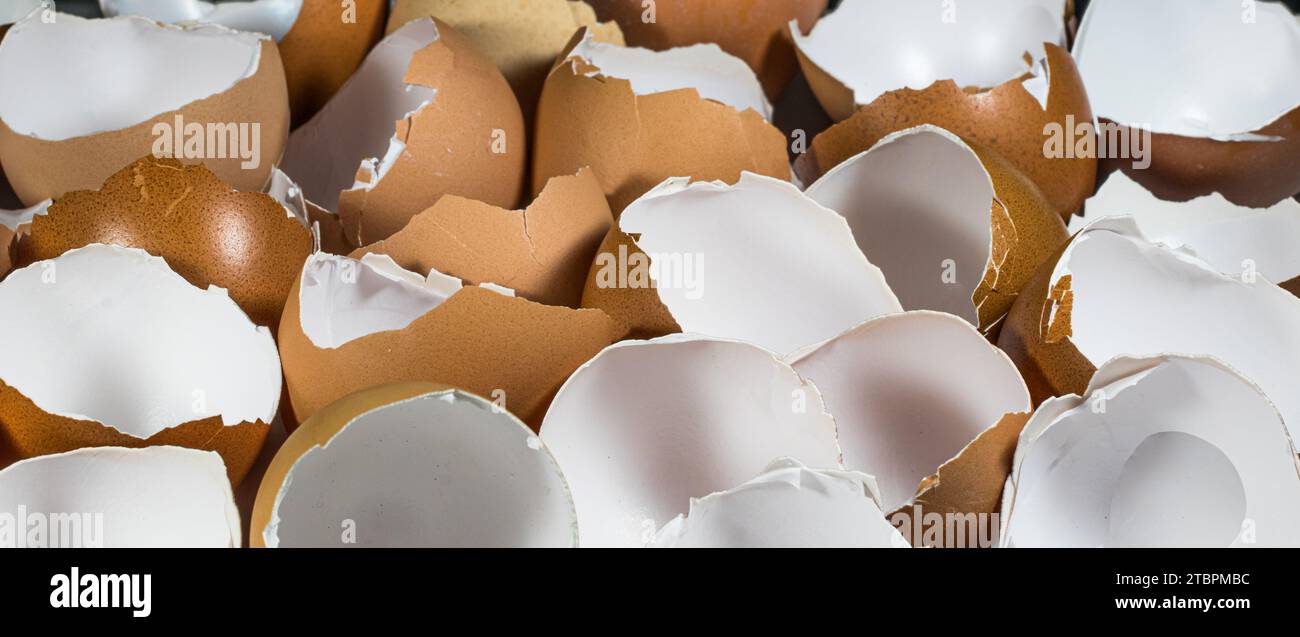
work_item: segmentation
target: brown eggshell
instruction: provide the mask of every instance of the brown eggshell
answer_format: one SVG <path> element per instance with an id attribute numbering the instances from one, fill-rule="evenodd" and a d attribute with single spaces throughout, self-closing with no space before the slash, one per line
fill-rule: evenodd
<path id="1" fill-rule="evenodd" d="M 294 126 L 304 123 L 322 107 L 347 80 L 358 67 L 369 51 L 381 39 L 388 7 L 386 0 L 360 0 L 350 3 L 355 19 L 350 22 L 344 20 L 345 5 L 336 2 L 306 0 L 293 26 L 279 44 Z"/>
<path id="2" fill-rule="evenodd" d="M 654 287 L 602 287 L 597 283 L 602 261 L 616 263 L 628 263 L 627 258 L 634 254 L 644 254 L 633 238 L 615 226 L 611 228 L 601 245 L 589 273 L 582 298 L 582 307 L 602 310 L 632 339 L 651 339 L 670 334 L 680 333 L 682 329 L 660 298 Z"/>
<path id="3" fill-rule="evenodd" d="M 22 458 L 59 453 L 86 447 L 108 446 L 138 448 L 161 445 L 170 445 L 218 452 L 225 463 L 232 484 L 238 485 L 255 462 L 271 426 L 260 421 L 224 426 L 220 416 L 213 416 L 166 429 L 145 439 L 129 435 L 95 421 L 79 420 L 47 413 L 17 390 L 0 380 L 0 435 L 16 454 Z"/>
<path id="4" fill-rule="evenodd" d="M 600 179 L 615 214 L 668 177 L 690 177 L 696 180 L 719 180 L 734 184 L 744 170 L 785 180 L 790 178 L 784 135 L 751 109 L 741 112 L 719 102 L 702 99 L 693 88 L 636 96 L 627 80 L 599 76 L 599 70 L 577 57 L 563 60 L 552 71 L 543 90 L 535 134 L 532 191 L 537 194 L 551 177 L 572 174 L 589 165 Z M 569 50 L 582 40 L 585 30 L 572 39 Z"/>
<path id="5" fill-rule="evenodd" d="M 546 305 L 578 307 L 590 265 L 599 246 L 614 221 L 598 180 L 589 168 L 575 175 L 552 178 L 537 199 L 523 211 L 508 210 L 447 194 L 432 207 L 413 218 L 406 228 L 389 238 L 356 251 L 354 259 L 371 252 L 389 255 L 402 268 L 422 274 L 435 269 L 471 284 L 493 283 L 513 289 L 517 295 Z"/>
<path id="6" fill-rule="evenodd" d="M 171 268 L 196 287 L 220 286 L 229 290 L 231 297 L 257 325 L 277 326 L 287 295 L 312 248 L 311 233 L 272 198 L 259 192 L 235 192 L 204 166 L 186 166 L 175 160 L 144 157 L 110 177 L 100 190 L 71 192 L 55 201 L 46 214 L 33 217 L 29 234 L 18 241 L 17 267 L 56 257 L 69 250 L 95 243 L 106 243 L 139 248 L 165 259 Z"/>
<path id="7" fill-rule="evenodd" d="M 716 43 L 727 52 L 742 59 L 756 72 L 769 98 L 776 98 L 794 74 L 797 64 L 794 47 L 788 28 L 790 20 L 798 20 L 802 32 L 810 31 L 829 4 L 829 0 L 656 0 L 655 5 L 655 22 L 647 22 L 644 17 L 648 9 L 642 0 L 588 0 L 602 19 L 618 21 L 630 45 L 660 50 L 702 43 Z"/>
<path id="8" fill-rule="evenodd" d="M 967 92 L 950 80 L 937 82 L 922 90 L 906 88 L 886 93 L 814 138 L 808 152 L 796 161 L 796 170 L 804 183 L 811 183 L 841 162 L 869 148 L 890 133 L 924 124 L 934 124 L 996 151 L 1035 183 L 1064 220 L 1082 208 L 1083 202 L 1094 192 L 1097 178 L 1096 158 L 1049 158 L 1044 151 L 1047 124 L 1056 123 L 1069 133 L 1079 125 L 1093 122 L 1093 115 L 1082 80 L 1069 52 L 1045 42 L 1050 80 L 1046 111 L 1023 86 L 1019 78 L 984 92 Z"/>
<path id="9" fill-rule="evenodd" d="M 338 213 L 350 238 L 362 246 L 394 235 L 416 215 L 438 201 L 444 194 L 455 194 L 507 209 L 516 207 L 521 195 L 527 154 L 523 120 L 515 95 L 495 65 L 474 47 L 470 40 L 435 18 L 439 39 L 413 56 L 404 82 L 436 89 L 436 97 L 414 116 L 397 122 L 395 138 L 406 141 L 406 150 L 373 189 L 348 189 L 341 194 Z M 493 151 L 494 131 L 500 131 L 506 144 L 504 153 Z M 365 182 L 368 171 L 362 168 L 357 176 Z"/>
<path id="10" fill-rule="evenodd" d="M 267 185 L 273 166 L 284 150 L 289 128 L 288 98 L 279 50 L 273 41 L 263 40 L 258 67 L 254 74 L 235 83 L 229 90 L 190 103 L 178 110 L 161 114 L 131 127 L 58 141 L 47 141 L 15 133 L 0 119 L 0 157 L 7 177 L 24 205 L 30 206 L 46 199 L 53 199 L 74 191 L 95 189 L 119 170 L 153 151 L 156 138 L 152 128 L 159 123 L 172 127 L 179 115 L 185 122 L 260 123 L 260 164 L 252 169 L 242 169 L 242 158 L 206 159 L 201 161 L 223 181 L 242 191 L 259 192 Z"/>
<path id="11" fill-rule="evenodd" d="M 321 408 L 343 396 L 363 388 L 404 380 L 424 380 L 447 383 L 485 397 L 495 398 L 498 391 L 504 391 L 508 409 L 536 430 L 553 395 L 576 368 L 623 335 L 612 320 L 600 311 L 551 307 L 477 287 L 465 287 L 403 329 L 370 334 L 331 349 L 317 347 L 303 331 L 300 320 L 299 279 L 290 295 L 280 327 L 280 351 L 295 419 L 303 423 Z"/>

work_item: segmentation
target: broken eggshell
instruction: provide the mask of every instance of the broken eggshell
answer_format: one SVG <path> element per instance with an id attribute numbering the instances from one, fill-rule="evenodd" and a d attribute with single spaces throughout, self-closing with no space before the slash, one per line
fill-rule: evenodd
<path id="1" fill-rule="evenodd" d="M 586 28 L 575 37 L 547 79 L 539 106 L 533 156 L 532 191 L 537 194 L 551 177 L 573 174 L 587 165 L 595 171 L 616 215 L 635 199 L 667 178 L 681 176 L 734 183 L 745 170 L 787 180 L 791 174 L 786 154 L 784 135 L 765 120 L 771 108 L 751 71 L 743 63 L 710 44 L 663 52 L 622 48 L 595 42 Z"/>
<path id="2" fill-rule="evenodd" d="M 240 520 L 224 464 L 217 453 L 170 446 L 155 446 L 143 448 L 97 447 L 37 457 L 15 463 L 0 472 L 0 514 L 12 515 L 23 526 L 10 540 L 35 549 L 33 532 L 26 528 L 27 515 L 70 517 L 80 536 L 66 537 L 68 526 L 50 525 L 44 538 L 36 538 L 42 548 L 234 548 L 241 546 Z"/>
<path id="3" fill-rule="evenodd" d="M 410 22 L 378 43 L 354 75 L 318 114 L 291 134 L 281 168 L 300 185 L 307 199 L 338 215 L 354 245 L 365 245 L 388 237 L 402 229 L 411 218 L 450 193 L 504 208 L 514 208 L 522 191 L 526 157 L 524 127 L 517 100 L 495 66 L 464 37 L 445 25 L 427 18 Z"/>
<path id="4" fill-rule="evenodd" d="M 385 240 L 358 250 L 353 257 L 369 253 L 386 254 L 404 269 L 416 272 L 438 271 L 461 279 L 470 284 L 493 283 L 506 286 L 523 298 L 553 306 L 578 307 L 594 255 L 614 221 L 598 180 L 590 169 L 582 169 L 578 174 L 553 178 L 539 196 L 524 210 L 508 210 L 453 195 L 444 196 L 432 207 L 414 217 L 407 227 Z"/>
<path id="5" fill-rule="evenodd" d="M 47 211 L 31 220 L 31 231 L 17 242 L 17 267 L 52 259 L 72 249 L 96 243 L 107 243 L 137 248 L 165 259 L 170 267 L 196 287 L 222 286 L 256 324 L 276 328 L 288 293 L 312 248 L 311 234 L 300 221 L 290 217 L 273 198 L 260 193 L 235 191 L 202 165 L 186 166 L 175 160 L 144 157 L 111 176 L 98 191 L 71 192 L 58 199 Z"/>
<path id="6" fill-rule="evenodd" d="M 1037 411 L 1023 430 L 1003 502 L 1004 547 L 1300 547 L 1300 513 L 1294 505 L 1300 498 L 1300 465 L 1281 416 L 1261 390 L 1228 366 L 1212 358 L 1163 356 L 1148 358 L 1117 358 L 1103 365 L 1082 394 L 1049 399 Z"/>
<path id="7" fill-rule="evenodd" d="M 1300 329 L 1300 299 L 1260 276 L 1227 275 L 1188 252 L 1148 242 L 1131 218 L 1105 218 L 1080 231 L 1058 256 L 1048 260 L 1018 298 L 1000 334 L 999 345 L 1017 363 L 1037 403 L 1053 396 L 1083 393 L 1099 366 L 1116 356 L 1151 356 L 1174 353 L 1214 356 L 1240 372 L 1263 389 L 1278 407 L 1292 433 L 1300 432 L 1300 354 L 1300 342 L 1289 336 Z"/>
<path id="8" fill-rule="evenodd" d="M 506 408 L 534 427 L 539 425 L 552 396 L 573 370 L 623 334 L 604 312 L 547 306 L 511 296 L 513 292 L 490 284 L 465 287 L 461 280 L 433 270 L 427 277 L 404 270 L 385 254 L 365 254 L 360 261 L 319 252 L 308 259 L 287 302 L 279 333 L 286 383 L 295 418 L 300 423 L 331 402 L 357 390 L 389 382 L 419 380 L 449 384 L 505 403 Z"/>
<path id="9" fill-rule="evenodd" d="M 238 190 L 258 192 L 267 185 L 272 167 L 284 149 L 289 117 L 283 72 L 276 44 L 264 36 L 214 26 L 174 27 L 135 17 L 94 20 L 61 14 L 48 22 L 35 15 L 14 26 L 0 45 L 0 105 L 0 164 L 19 198 L 28 206 L 73 191 L 94 189 L 125 166 L 145 155 L 169 156 L 203 164 Z"/>
<path id="10" fill-rule="evenodd" d="M 874 479 L 868 475 L 850 471 L 810 469 L 795 459 L 783 458 L 775 461 L 760 475 L 735 488 L 690 500 L 689 512 L 674 519 L 659 530 L 650 546 L 656 548 L 886 548 L 907 547 L 906 540 L 889 524 L 881 510 Z"/>
<path id="11" fill-rule="evenodd" d="M 32 207 L 19 210 L 8 210 L 0 209 L 0 281 L 12 270 L 17 260 L 17 246 L 18 240 L 30 232 L 32 219 L 39 215 L 45 215 L 52 202 L 47 200 Z"/>
<path id="12" fill-rule="evenodd" d="M 879 269 L 862 255 L 844 218 L 811 200 L 790 183 L 746 172 L 735 185 L 670 178 L 628 206 L 597 255 L 588 279 L 582 305 L 604 310 L 637 339 L 677 332 L 689 332 L 747 341 L 782 354 L 828 339 L 865 320 L 902 309 Z"/>
<path id="13" fill-rule="evenodd" d="M 237 30 L 265 33 L 278 43 L 289 94 L 289 102 L 295 127 L 306 121 L 325 104 L 359 66 L 372 46 L 381 39 L 388 3 L 384 0 L 359 0 L 344 3 L 322 2 L 315 0 L 258 0 L 215 4 L 204 0 L 99 0 L 104 16 L 137 15 L 169 23 L 217 23 Z"/>
<path id="14" fill-rule="evenodd" d="M 259 547 L 570 547 L 578 545 L 578 531 L 573 503 L 561 469 L 530 428 L 496 404 L 462 391 L 428 383 L 397 383 L 361 390 L 318 411 L 290 436 L 273 460 L 260 487 L 252 518 L 250 546 Z"/>
<path id="15" fill-rule="evenodd" d="M 318 206 L 305 198 L 301 188 L 282 170 L 275 168 L 272 173 L 272 179 L 264 193 L 281 204 L 289 215 L 297 220 L 310 230 L 314 244 L 320 250 L 333 254 L 344 255 L 351 253 L 356 248 L 347 238 L 340 220 L 337 215 Z"/>
<path id="16" fill-rule="evenodd" d="M 863 254 L 881 269 L 905 309 L 942 311 L 962 317 L 987 334 L 994 334 L 1020 290 L 1069 237 L 1064 224 L 1036 187 L 999 155 L 937 127 L 926 125 L 888 135 L 872 148 L 841 163 L 804 191 L 809 198 L 845 217 Z"/>
<path id="17" fill-rule="evenodd" d="M 197 289 L 169 268 L 164 260 L 137 249 L 95 244 L 13 271 L 0 285 L 0 307 L 16 309 L 0 314 L 0 329 L 15 335 L 0 360 L 0 429 L 22 458 L 97 446 L 136 447 L 170 445 L 217 451 L 225 461 L 232 483 L 238 484 L 256 458 L 277 409 L 281 388 L 280 362 L 269 330 L 253 324 L 222 288 Z"/>
<path id="18" fill-rule="evenodd" d="M 1117 153 L 1109 153 L 1102 166 L 1106 171 L 1121 169 L 1160 198 L 1181 201 L 1218 192 L 1235 204 L 1265 208 L 1300 192 L 1300 81 L 1300 23 L 1283 3 L 1227 3 L 1214 0 L 1159 0 L 1148 2 L 1093 0 L 1085 14 L 1073 51 L 1098 117 L 1117 126 L 1113 135 Z M 1122 141 L 1132 144 L 1144 137 L 1149 165 L 1134 164 Z"/>
<path id="19" fill-rule="evenodd" d="M 561 388 L 541 425 L 541 437 L 565 471 L 577 510 L 583 547 L 639 547 L 648 544 L 662 525 L 687 511 L 690 499 L 737 486 L 763 471 L 775 458 L 792 457 L 813 468 L 841 469 L 834 419 L 824 410 L 818 390 L 770 352 L 744 343 L 682 333 L 648 341 L 625 341 L 612 345 L 580 367 Z"/>

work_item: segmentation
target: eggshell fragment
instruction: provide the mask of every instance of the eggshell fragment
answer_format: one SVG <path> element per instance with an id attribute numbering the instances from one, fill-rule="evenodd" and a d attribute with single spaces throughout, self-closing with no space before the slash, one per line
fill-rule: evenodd
<path id="1" fill-rule="evenodd" d="M 197 289 L 168 268 L 164 260 L 136 249 L 94 244 L 14 271 L 0 285 L 0 319 L 0 330 L 13 335 L 0 362 L 0 428 L 22 458 L 57 453 L 83 447 L 172 445 L 217 451 L 224 458 L 232 483 L 239 483 L 259 452 L 280 399 L 280 362 L 269 330 L 255 326 L 221 288 Z"/>
<path id="2" fill-rule="evenodd" d="M 962 317 L 988 334 L 996 330 L 1020 290 L 1069 237 L 1064 223 L 1034 185 L 995 152 L 964 141 L 944 129 L 927 125 L 885 136 L 875 147 L 842 162 L 805 191 L 809 198 L 844 215 L 863 254 L 881 268 L 905 309 L 942 311 Z"/>
<path id="3" fill-rule="evenodd" d="M 794 74 L 797 66 L 788 25 L 795 20 L 801 33 L 809 31 L 828 6 L 828 0 L 727 0 L 704 2 L 696 0 L 656 0 L 652 6 L 638 0 L 588 0 L 602 19 L 617 20 L 631 45 L 658 50 L 714 42 L 731 54 L 743 60 L 757 73 L 768 96 L 775 99 Z"/>
<path id="4" fill-rule="evenodd" d="M 1154 356 L 1170 352 L 1214 356 L 1256 383 L 1274 401 L 1294 435 L 1300 428 L 1300 342 L 1291 335 L 1300 332 L 1300 299 L 1259 276 L 1249 283 L 1245 277 L 1227 276 L 1189 253 L 1148 242 L 1130 218 L 1101 219 L 1078 233 L 1058 256 L 1048 261 L 1017 300 L 1000 335 L 999 345 L 1017 363 L 1037 403 L 1053 395 L 1082 394 L 1099 366 L 1117 356 Z"/>
<path id="5" fill-rule="evenodd" d="M 952 315 L 921 311 L 886 316 L 864 323 L 833 339 L 789 358 L 796 371 L 817 385 L 837 423 L 846 468 L 871 472 L 878 480 L 884 508 L 892 510 L 910 501 L 920 483 L 1006 415 L 1031 409 L 1029 393 L 1012 362 L 967 323 Z"/>
<path id="6" fill-rule="evenodd" d="M 1082 80 L 1068 51 L 1052 44 L 1044 44 L 1046 52 L 1027 77 L 1011 79 L 988 90 L 973 91 L 950 79 L 936 79 L 933 83 L 890 90 L 862 106 L 814 138 L 807 153 L 796 159 L 795 168 L 803 182 L 810 184 L 841 163 L 879 143 L 891 133 L 926 124 L 940 125 L 968 142 L 1001 154 L 1010 164 L 1029 178 L 1063 219 L 1077 212 L 1095 187 L 1098 163 L 1094 145 L 1090 154 L 1088 145 L 1096 139 L 1092 113 Z"/>
<path id="7" fill-rule="evenodd" d="M 1239 205 L 1265 208 L 1300 192 L 1300 82 L 1300 22 L 1282 3 L 1227 3 L 1214 0 L 1131 2 L 1120 0 L 1091 1 L 1073 50 L 1098 116 L 1119 125 L 1117 140 L 1145 137 L 1150 166 L 1135 166 L 1132 160 L 1112 156 L 1102 163 L 1106 171 L 1120 169 L 1162 199 L 1185 200 L 1217 192 Z"/>
<path id="8" fill-rule="evenodd" d="M 1165 356 L 1141 359 L 1119 358 L 1104 365 L 1082 394 L 1050 399 L 1040 407 L 1023 431 L 1004 502 L 1004 546 L 1015 547 L 1300 547 L 1300 467 L 1281 415 L 1261 390 L 1222 362 L 1209 358 Z"/>
<path id="9" fill-rule="evenodd" d="M 688 514 L 677 517 L 657 533 L 652 546 L 656 548 L 886 548 L 907 546 L 906 542 L 883 516 L 872 477 L 858 472 L 809 469 L 795 459 L 786 458 L 775 461 L 759 476 L 733 489 L 691 499 Z"/>
<path id="10" fill-rule="evenodd" d="M 1285 288 L 1300 282 L 1300 255 L 1295 248 L 1300 242 L 1300 201 L 1286 199 L 1268 208 L 1260 209 L 1238 206 L 1216 193 L 1184 202 L 1161 200 L 1122 171 L 1110 176 L 1095 195 L 1087 201 L 1084 216 L 1071 218 L 1070 227 L 1075 232 L 1106 216 L 1131 216 L 1145 237 L 1174 248 L 1182 247 L 1191 251 L 1224 274 L 1233 275 L 1255 272 Z"/>
<path id="11" fill-rule="evenodd" d="M 357 390 L 384 383 L 416 379 L 450 384 L 496 400 L 504 400 L 507 408 L 532 426 L 538 426 L 552 396 L 574 369 L 623 334 L 603 312 L 546 306 L 503 294 L 500 288 L 463 287 L 460 280 L 434 271 L 426 278 L 402 269 L 386 255 L 368 254 L 359 261 L 318 252 L 308 259 L 286 305 L 279 335 L 288 392 L 298 423 L 330 403 Z"/>
<path id="12" fill-rule="evenodd" d="M 687 511 L 690 499 L 741 484 L 781 457 L 793 457 L 811 467 L 840 469 L 840 455 L 833 417 L 823 409 L 820 393 L 772 354 L 753 345 L 693 335 L 673 335 L 650 341 L 624 341 L 608 348 L 578 369 L 559 391 L 541 427 L 542 438 L 565 471 L 577 509 L 583 547 L 636 547 L 648 544 L 662 524 Z"/>
<path id="13" fill-rule="evenodd" d="M 356 249 L 346 236 L 341 221 L 337 215 L 307 200 L 304 196 L 301 188 L 284 172 L 277 168 L 272 172 L 272 179 L 265 193 L 281 204 L 289 214 L 311 230 L 313 241 L 319 243 L 319 249 L 332 254 L 346 255 Z"/>
<path id="14" fill-rule="evenodd" d="M 363 246 L 395 234 L 414 216 L 450 193 L 506 208 L 515 207 L 522 189 L 526 155 L 523 123 L 517 102 L 499 71 L 460 34 L 435 20 L 423 19 L 409 23 L 380 42 L 350 79 L 318 114 L 291 135 L 282 168 L 301 186 L 307 199 L 338 214 L 351 241 Z"/>
<path id="15" fill-rule="evenodd" d="M 18 210 L 6 210 L 0 209 L 0 281 L 4 278 L 14 266 L 17 259 L 17 252 L 16 245 L 19 238 L 24 236 L 30 232 L 31 222 L 34 217 L 45 214 L 52 202 L 48 200 L 29 208 Z"/>
<path id="16" fill-rule="evenodd" d="M 275 43 L 264 36 L 208 25 L 181 28 L 132 17 L 92 20 L 61 14 L 48 22 L 35 15 L 15 25 L 0 44 L 0 85 L 22 89 L 0 91 L 0 162 L 11 185 L 26 206 L 73 191 L 94 189 L 123 167 L 147 154 L 171 156 L 205 164 L 222 180 L 243 191 L 260 191 L 266 186 L 273 165 L 285 147 L 289 117 L 283 70 Z"/>
<path id="17" fill-rule="evenodd" d="M 12 24 L 20 21 L 44 6 L 43 0 L 12 0 L 4 6 L 0 7 L 0 39 L 1 41 Z"/>
<path id="18" fill-rule="evenodd" d="M 537 194 L 551 177 L 571 174 L 589 165 L 599 177 L 615 214 L 665 179 L 676 176 L 735 183 L 744 170 L 788 180 L 790 175 L 783 134 L 766 121 L 763 113 L 752 109 L 766 101 L 748 69 L 716 48 L 700 47 L 663 53 L 629 50 L 621 51 L 592 42 L 586 29 L 575 37 L 547 79 L 539 104 L 533 161 L 532 191 Z M 701 66 L 702 71 L 682 74 L 682 63 Z"/>
<path id="19" fill-rule="evenodd" d="M 172 269 L 198 288 L 216 286 L 228 289 L 232 297 L 257 325 L 277 326 L 288 293 L 312 247 L 311 233 L 266 194 L 234 191 L 204 166 L 185 166 L 176 160 L 145 157 L 109 177 L 100 190 L 68 193 L 31 221 L 31 233 L 18 242 L 18 267 L 54 258 L 69 250 L 95 243 L 107 243 L 138 248 L 165 259 Z"/>
<path id="20" fill-rule="evenodd" d="M 264 33 L 272 37 L 279 45 L 289 92 L 289 102 L 295 126 L 306 121 L 325 104 L 359 66 L 369 50 L 381 38 L 388 3 L 383 0 L 358 0 L 342 3 L 307 0 L 257 0 L 216 4 L 203 0 L 99 0 L 105 16 L 136 15 L 171 23 L 214 23 L 240 30 Z"/>
<path id="21" fill-rule="evenodd" d="M 523 211 L 511 211 L 452 195 L 445 196 L 432 207 L 413 218 L 406 228 L 389 238 L 361 249 L 353 257 L 373 252 L 388 255 L 403 268 L 417 273 L 437 270 L 472 284 L 495 283 L 509 287 L 519 296 L 547 305 L 578 307 L 592 259 L 614 220 L 598 181 L 590 169 L 584 169 L 576 175 L 553 178 L 538 198 Z"/>
<path id="22" fill-rule="evenodd" d="M 356 392 L 318 411 L 291 435 L 270 466 L 260 487 L 254 511 L 250 544 L 255 547 L 574 547 L 578 540 L 576 514 L 564 477 L 553 457 L 524 423 L 487 400 L 461 391 L 427 383 L 397 383 Z"/>
<path id="23" fill-rule="evenodd" d="M 83 449 L 24 460 L 0 471 L 0 514 L 8 514 L 17 526 L 10 538 L 0 531 L 0 546 L 42 548 L 238 548 L 241 544 L 240 520 L 221 458 L 217 453 L 167 446 L 138 449 L 107 447 Z M 44 532 L 35 531 L 29 523 L 33 518 L 45 521 Z"/>
<path id="24" fill-rule="evenodd" d="M 586 2 L 562 0 L 396 0 L 387 24 L 389 34 L 414 19 L 431 16 L 439 19 L 464 35 L 499 68 L 518 98 L 527 126 L 531 126 L 546 77 L 576 31 L 588 27 L 596 41 L 624 46 L 623 34 L 616 23 L 598 21 L 592 8 Z"/>

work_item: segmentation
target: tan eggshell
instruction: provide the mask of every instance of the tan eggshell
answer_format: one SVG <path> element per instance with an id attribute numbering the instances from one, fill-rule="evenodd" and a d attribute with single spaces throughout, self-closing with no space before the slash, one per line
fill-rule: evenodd
<path id="1" fill-rule="evenodd" d="M 613 224 L 613 217 L 598 181 L 590 169 L 584 169 L 576 175 L 553 178 L 534 202 L 522 211 L 508 210 L 453 195 L 445 196 L 432 207 L 413 218 L 406 228 L 389 238 L 356 251 L 354 259 L 371 252 L 389 255 L 402 268 L 415 272 L 428 272 L 434 269 L 472 284 L 491 283 L 509 287 L 522 297 L 547 305 L 578 307 L 595 252 Z"/>
<path id="2" fill-rule="evenodd" d="M 907 88 L 887 92 L 814 138 L 808 152 L 796 161 L 796 171 L 805 183 L 812 183 L 829 169 L 873 145 L 890 133 L 924 124 L 934 124 L 998 152 L 1036 184 L 1063 219 L 1076 212 L 1095 189 L 1098 161 L 1094 158 L 1053 158 L 1045 155 L 1045 126 L 1056 122 L 1069 134 L 1074 127 L 1094 121 L 1082 79 L 1068 51 L 1046 42 L 1046 63 L 1050 80 L 1046 110 L 1017 78 L 987 91 L 968 92 L 949 80 L 939 81 L 920 91 Z"/>
<path id="3" fill-rule="evenodd" d="M 531 128 L 536 108 L 546 77 L 558 56 L 564 52 L 569 40 L 579 28 L 588 27 L 598 41 L 622 46 L 625 40 L 618 25 L 612 22 L 600 23 L 590 6 L 584 2 L 565 0 L 397 0 L 391 12 L 387 32 L 391 33 L 413 19 L 429 16 L 438 18 L 466 36 L 499 68 L 518 98 L 526 125 Z"/>
<path id="4" fill-rule="evenodd" d="M 715 42 L 730 54 L 743 59 L 758 75 L 768 97 L 775 98 L 794 75 L 797 65 L 794 47 L 787 25 L 796 19 L 804 32 L 811 30 L 828 5 L 829 0 L 656 0 L 654 23 L 643 20 L 648 8 L 642 0 L 588 0 L 601 18 L 619 22 L 630 45 L 660 50 L 701 43 Z"/>
<path id="5" fill-rule="evenodd" d="M 361 246 L 388 237 L 402 229 L 410 219 L 446 194 L 455 194 L 505 208 L 514 208 L 521 196 L 527 154 L 523 120 L 516 98 L 497 67 L 464 36 L 435 19 L 439 39 L 413 56 L 404 82 L 436 89 L 433 101 L 409 118 L 397 122 L 394 139 L 406 141 L 406 149 L 373 189 L 358 188 L 341 192 L 338 213 L 346 231 Z M 493 151 L 494 135 L 503 135 L 506 151 L 499 154 Z M 369 181 L 366 168 L 358 170 L 358 181 Z"/>
<path id="6" fill-rule="evenodd" d="M 370 49 L 382 37 L 388 3 L 384 0 L 358 0 L 350 4 L 355 14 L 352 22 L 344 21 L 344 6 L 338 3 L 304 0 L 300 13 L 292 28 L 279 43 L 294 127 L 310 119 L 348 79 L 361 63 Z"/>
<path id="7" fill-rule="evenodd" d="M 250 76 L 237 82 L 226 91 L 192 102 L 177 110 L 160 114 L 131 127 L 57 141 L 48 141 L 16 133 L 0 118 L 0 159 L 9 182 L 24 204 L 30 205 L 74 191 L 95 189 L 112 175 L 140 157 L 152 153 L 156 138 L 152 130 L 157 123 L 172 127 L 179 116 L 187 123 L 260 123 L 260 163 L 254 168 L 246 170 L 241 167 L 242 158 L 206 159 L 201 161 L 223 181 L 242 191 L 259 192 L 267 185 L 273 165 L 284 151 L 289 128 L 289 107 L 280 50 L 272 40 L 262 41 L 257 70 Z"/>
<path id="8" fill-rule="evenodd" d="M 614 286 L 604 287 L 597 284 L 600 267 L 598 260 L 594 260 L 583 293 L 581 305 L 585 308 L 598 308 L 610 316 L 631 339 L 649 339 L 682 332 L 681 327 L 660 299 L 652 280 L 651 287 Z M 637 245 L 633 238 L 615 226 L 610 229 L 596 255 L 607 254 L 617 259 L 624 249 L 627 255 L 645 254 Z"/>
<path id="9" fill-rule="evenodd" d="M 576 368 L 623 335 L 614 322 L 599 310 L 579 310 L 546 306 L 479 287 L 465 287 L 402 329 L 374 333 L 333 348 L 317 347 L 301 328 L 300 276 L 290 295 L 280 327 L 280 349 L 288 390 L 296 422 L 303 422 L 321 408 L 343 396 L 363 388 L 404 380 L 424 380 L 447 383 L 491 399 L 504 390 L 508 409 L 534 428 L 538 427 L 553 395 Z"/>
<path id="10" fill-rule="evenodd" d="M 783 134 L 751 109 L 741 112 L 721 103 L 700 98 L 697 90 L 687 89 L 636 96 L 629 81 L 600 75 L 599 69 L 576 57 L 565 59 L 551 71 L 541 96 L 535 133 L 532 182 L 533 193 L 539 192 L 550 177 L 572 174 L 589 165 L 599 177 L 615 214 L 666 178 L 686 176 L 701 181 L 718 180 L 734 184 L 744 170 L 788 181 L 790 174 Z M 575 35 L 564 55 L 582 41 L 586 30 Z"/>
<path id="11" fill-rule="evenodd" d="M 255 323 L 275 328 L 282 313 L 285 299 L 312 247 L 311 233 L 270 197 L 259 193 L 234 191 L 204 166 L 186 166 L 175 160 L 144 157 L 110 177 L 100 190 L 70 192 L 51 205 L 47 214 L 33 217 L 30 233 L 17 242 L 17 267 L 56 257 L 69 250 L 94 243 L 106 243 L 139 248 L 166 259 L 171 268 L 195 286 L 203 288 L 213 285 L 225 288 Z"/>

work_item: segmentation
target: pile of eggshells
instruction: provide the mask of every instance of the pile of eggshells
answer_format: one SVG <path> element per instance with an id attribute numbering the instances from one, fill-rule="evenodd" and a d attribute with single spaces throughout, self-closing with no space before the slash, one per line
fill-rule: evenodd
<path id="1" fill-rule="evenodd" d="M 1080 21 L 1071 0 L 917 2 L 910 0 L 261 0 L 212 4 L 195 0 L 99 0 L 105 19 L 76 18 L 40 0 L 6 0 L 0 17 L 0 427 L 0 511 L 102 514 L 104 546 L 910 547 L 1298 546 L 1300 529 L 1300 201 L 1300 20 L 1279 3 L 1229 0 L 1093 0 Z"/>

